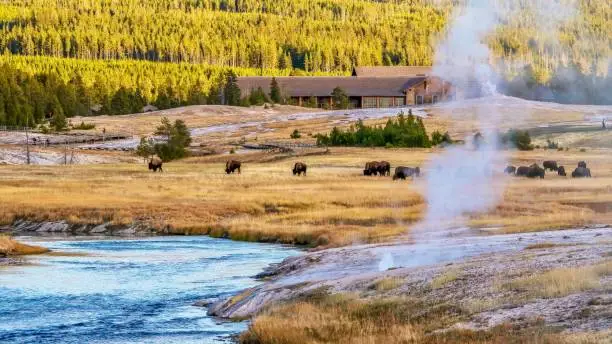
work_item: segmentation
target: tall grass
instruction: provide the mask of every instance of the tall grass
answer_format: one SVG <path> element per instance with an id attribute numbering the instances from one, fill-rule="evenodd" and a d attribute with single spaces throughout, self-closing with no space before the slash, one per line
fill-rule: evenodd
<path id="1" fill-rule="evenodd" d="M 549 298 L 560 297 L 575 293 L 600 287 L 601 283 L 600 280 L 602 276 L 608 276 L 612 274 L 612 260 L 601 264 L 583 267 L 569 268 L 559 268 L 551 270 L 541 274 L 537 274 L 518 279 L 514 281 L 504 284 L 503 288 L 525 292 L 529 297 L 538 297 Z"/>

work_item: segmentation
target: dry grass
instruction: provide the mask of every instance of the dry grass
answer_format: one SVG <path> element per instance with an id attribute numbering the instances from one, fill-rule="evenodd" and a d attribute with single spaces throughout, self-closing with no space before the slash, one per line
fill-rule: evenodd
<path id="1" fill-rule="evenodd" d="M 417 343 L 429 344 L 438 343 L 542 343 L 559 344 L 581 343 L 574 340 L 566 340 L 566 336 L 545 327 L 541 322 L 535 321 L 523 328 L 505 324 L 485 331 L 447 329 L 454 324 L 467 318 L 462 308 L 446 304 L 425 304 L 415 299 L 399 298 L 364 300 L 345 297 L 331 296 L 323 299 L 301 301 L 275 307 L 256 317 L 247 331 L 240 336 L 240 344 L 266 344 L 355 343 L 377 343 L 394 344 Z M 594 335 L 588 338 L 603 338 Z"/>
<path id="2" fill-rule="evenodd" d="M 166 164 L 164 174 L 154 174 L 147 171 L 146 166 L 134 164 L 76 166 L 3 166 L 0 170 L 0 222 L 7 224 L 22 218 L 36 221 L 65 220 L 75 223 L 101 223 L 128 224 L 139 222 L 177 234 L 207 234 L 241 240 L 290 243 L 317 246 L 338 246 L 356 243 L 383 242 L 404 234 L 421 219 L 426 206 L 418 188 L 411 181 L 393 182 L 390 178 L 361 176 L 363 162 L 383 158 L 394 165 L 423 166 L 435 151 L 427 149 L 377 149 L 333 148 L 331 154 L 293 158 L 262 163 L 270 158 L 269 153 L 248 161 L 249 154 L 238 158 L 246 161 L 241 175 L 228 176 L 223 173 L 223 156 L 188 159 L 182 162 Z M 497 227 L 504 232 L 520 232 L 580 226 L 591 223 L 608 223 L 611 213 L 600 209 L 603 204 L 612 202 L 612 165 L 606 151 L 588 156 L 567 156 L 567 161 L 588 160 L 597 176 L 590 180 L 573 180 L 553 176 L 542 181 L 512 178 L 499 176 L 500 184 L 508 184 L 502 204 L 485 214 L 470 217 L 470 224 L 476 227 Z M 293 177 L 290 172 L 292 165 L 298 159 L 310 165 L 308 177 Z M 542 152 L 521 152 L 512 157 L 518 163 L 542 161 Z"/>
<path id="3" fill-rule="evenodd" d="M 385 292 L 393 290 L 401 286 L 402 284 L 402 279 L 398 277 L 389 277 L 382 279 L 375 282 L 372 287 L 375 290 L 379 292 Z"/>
<path id="4" fill-rule="evenodd" d="M 438 289 L 443 287 L 449 283 L 453 282 L 459 278 L 461 271 L 455 268 L 451 268 L 433 279 L 430 284 L 433 289 Z"/>
<path id="5" fill-rule="evenodd" d="M 574 293 L 601 287 L 600 277 L 612 274 L 612 261 L 601 264 L 583 267 L 571 268 L 557 268 L 538 275 L 534 275 L 522 278 L 516 280 L 502 285 L 503 289 L 515 290 L 526 293 L 528 297 L 535 297 L 552 298 L 565 296 Z"/>
<path id="6" fill-rule="evenodd" d="M 0 256 L 11 256 L 28 255 L 41 254 L 49 252 L 49 250 L 45 248 L 37 246 L 23 244 L 18 242 L 7 236 L 0 235 Z"/>

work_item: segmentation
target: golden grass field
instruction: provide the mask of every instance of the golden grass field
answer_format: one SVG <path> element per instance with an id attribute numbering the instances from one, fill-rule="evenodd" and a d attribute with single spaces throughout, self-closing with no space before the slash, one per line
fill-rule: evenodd
<path id="1" fill-rule="evenodd" d="M 166 164 L 163 173 L 150 173 L 144 164 L 89 165 L 83 166 L 0 166 L 0 221 L 7 225 L 20 218 L 36 221 L 65 220 L 74 223 L 101 223 L 128 224 L 142 222 L 158 229 L 177 234 L 207 234 L 241 240 L 303 244 L 313 246 L 340 246 L 350 244 L 386 241 L 406 234 L 423 216 L 426 206 L 416 181 L 392 181 L 390 177 L 363 177 L 361 171 L 365 161 L 385 159 L 394 165 L 423 166 L 436 150 L 426 149 L 384 149 L 332 148 L 328 154 L 294 158 L 284 158 L 263 153 L 244 156 L 243 174 L 239 175 L 225 175 L 223 162 L 228 156 L 194 158 Z M 580 160 L 587 160 L 595 177 L 587 180 L 564 178 L 549 174 L 545 180 L 530 180 L 498 175 L 498 180 L 507 187 L 503 200 L 497 207 L 484 214 L 474 214 L 467 217 L 468 225 L 494 232 L 515 232 L 557 229 L 609 222 L 612 199 L 612 162 L 608 151 L 578 152 L 537 151 L 513 153 L 512 162 L 517 165 L 554 159 L 572 167 Z M 297 159 L 309 165 L 308 177 L 296 177 L 291 174 L 292 165 Z"/>

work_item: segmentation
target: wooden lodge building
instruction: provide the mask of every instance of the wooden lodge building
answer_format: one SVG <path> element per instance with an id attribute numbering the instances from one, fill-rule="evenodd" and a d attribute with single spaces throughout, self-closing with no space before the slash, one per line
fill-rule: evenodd
<path id="1" fill-rule="evenodd" d="M 276 77 L 282 94 L 290 103 L 301 106 L 310 100 L 316 99 L 317 106 L 323 108 L 330 108 L 332 104 L 332 91 L 337 87 L 343 89 L 349 97 L 350 108 L 385 108 L 437 103 L 454 99 L 457 95 L 455 89 L 451 84 L 431 75 L 432 67 L 398 67 L 358 67 L 354 69 L 352 76 L 340 77 L 294 77 Z M 238 83 L 242 96 L 248 96 L 252 90 L 260 88 L 269 95 L 272 77 L 238 77 Z"/>

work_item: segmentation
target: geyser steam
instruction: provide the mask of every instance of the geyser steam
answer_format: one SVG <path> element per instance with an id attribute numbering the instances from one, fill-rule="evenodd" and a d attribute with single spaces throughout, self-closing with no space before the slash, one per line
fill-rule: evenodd
<path id="1" fill-rule="evenodd" d="M 494 178 L 494 172 L 507 161 L 505 152 L 497 149 L 497 136 L 499 124 L 505 120 L 497 109 L 495 104 L 488 104 L 483 101 L 474 103 L 474 114 L 479 124 L 479 130 L 485 140 L 474 144 L 471 137 L 466 138 L 467 145 L 451 147 L 433 159 L 426 168 L 424 191 L 428 206 L 424 221 L 415 227 L 411 233 L 418 239 L 430 236 L 437 231 L 444 233 L 455 226 L 460 225 L 460 218 L 463 214 L 485 212 L 498 205 L 505 188 L 502 178 Z M 487 41 L 497 28 L 514 16 L 528 12 L 538 18 L 536 30 L 543 32 L 555 32 L 561 22 L 570 18 L 576 13 L 575 0 L 465 0 L 464 6 L 457 8 L 450 21 L 446 35 L 437 46 L 433 74 L 452 84 L 466 94 L 475 88 L 483 96 L 493 96 L 497 93 L 495 87 L 497 83 L 496 74 L 492 67 L 494 63 Z M 386 254 L 379 263 L 378 269 L 382 271 L 396 266 L 390 254 Z M 447 104 L 452 110 L 454 103 Z"/>
<path id="2" fill-rule="evenodd" d="M 473 113 L 479 124 L 479 131 L 485 137 L 483 141 L 462 146 L 452 147 L 433 159 L 428 166 L 425 190 L 428 208 L 424 223 L 416 229 L 422 228 L 424 232 L 448 228 L 451 222 L 456 226 L 459 217 L 466 213 L 486 212 L 498 204 L 505 189 L 502 178 L 494 178 L 494 172 L 502 167 L 507 160 L 506 152 L 497 149 L 499 124 L 505 120 L 493 102 L 489 104 L 484 101 L 475 103 Z M 572 0 L 557 1 L 553 0 L 466 0 L 465 7 L 459 8 L 453 17 L 445 37 L 437 46 L 433 74 L 451 83 L 466 94 L 475 89 L 484 97 L 497 95 L 495 87 L 498 82 L 493 66 L 494 62 L 486 41 L 498 27 L 514 16 L 526 13 L 539 17 L 537 30 L 554 30 L 563 21 L 571 17 L 575 11 Z M 472 141 L 472 137 L 467 137 L 466 142 Z"/>

